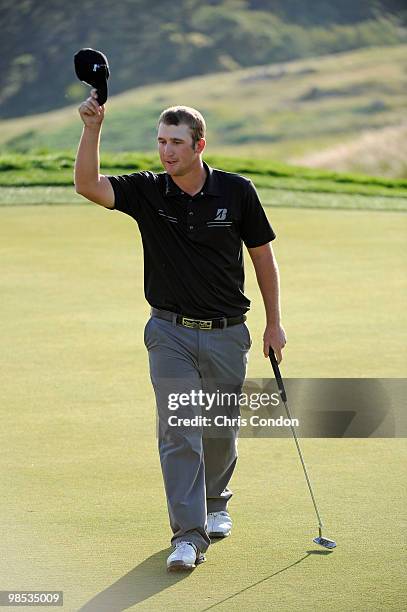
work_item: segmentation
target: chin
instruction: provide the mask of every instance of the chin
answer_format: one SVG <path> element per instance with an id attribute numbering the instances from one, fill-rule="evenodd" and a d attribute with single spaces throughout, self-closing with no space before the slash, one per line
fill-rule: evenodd
<path id="1" fill-rule="evenodd" d="M 163 168 L 167 173 L 167 174 L 171 175 L 175 175 L 176 173 L 176 169 L 171 167 L 172 166 L 168 166 L 165 162 L 161 161 L 161 164 Z"/>
<path id="2" fill-rule="evenodd" d="M 182 176 L 186 173 L 180 168 L 176 169 L 174 168 L 170 168 L 165 171 L 171 176 Z"/>

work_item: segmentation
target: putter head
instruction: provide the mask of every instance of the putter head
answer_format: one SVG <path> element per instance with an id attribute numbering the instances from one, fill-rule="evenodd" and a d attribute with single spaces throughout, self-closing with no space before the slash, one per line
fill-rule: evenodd
<path id="1" fill-rule="evenodd" d="M 335 541 L 321 536 L 313 538 L 313 542 L 326 548 L 331 549 L 335 548 L 337 545 Z"/>

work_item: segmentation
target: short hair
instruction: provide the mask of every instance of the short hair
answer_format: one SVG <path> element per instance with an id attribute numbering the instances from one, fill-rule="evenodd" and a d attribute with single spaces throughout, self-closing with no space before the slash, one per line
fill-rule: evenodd
<path id="1" fill-rule="evenodd" d="M 194 146 L 201 138 L 205 138 L 206 128 L 205 120 L 200 112 L 192 107 L 184 106 L 173 106 L 164 110 L 159 117 L 158 126 L 162 123 L 166 125 L 173 125 L 186 124 L 190 129 Z"/>

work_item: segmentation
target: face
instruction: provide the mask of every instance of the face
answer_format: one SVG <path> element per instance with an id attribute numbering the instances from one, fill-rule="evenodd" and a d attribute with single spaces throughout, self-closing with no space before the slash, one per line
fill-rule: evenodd
<path id="1" fill-rule="evenodd" d="M 192 135 L 189 127 L 185 124 L 173 125 L 168 125 L 160 123 L 157 136 L 159 153 L 162 165 L 167 173 L 173 176 L 183 176 L 192 170 L 200 164 L 200 156 L 205 146 L 205 140 L 201 139 L 193 145 Z"/>

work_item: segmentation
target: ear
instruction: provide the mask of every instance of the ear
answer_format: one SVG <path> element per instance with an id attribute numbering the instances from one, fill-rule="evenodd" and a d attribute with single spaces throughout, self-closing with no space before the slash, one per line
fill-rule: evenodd
<path id="1" fill-rule="evenodd" d="M 206 144 L 206 140 L 203 138 L 202 138 L 198 140 L 195 145 L 195 152 L 199 154 L 201 154 L 205 148 Z"/>

